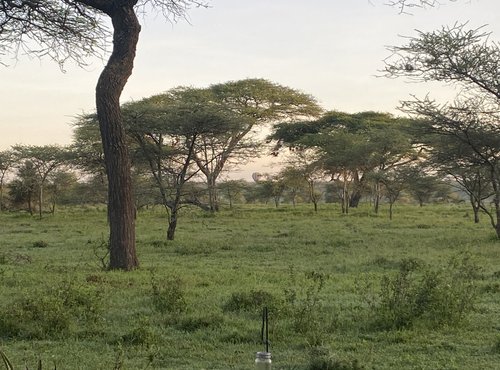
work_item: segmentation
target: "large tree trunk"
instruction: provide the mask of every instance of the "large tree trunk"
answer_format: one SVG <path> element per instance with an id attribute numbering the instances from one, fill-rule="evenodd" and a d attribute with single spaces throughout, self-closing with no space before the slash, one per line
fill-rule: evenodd
<path id="1" fill-rule="evenodd" d="M 135 208 L 132 189 L 130 162 L 120 105 L 120 96 L 127 81 L 132 72 L 134 58 L 140 30 L 140 26 L 133 8 L 133 1 L 123 5 L 116 5 L 106 12 L 111 17 L 114 30 L 113 39 L 113 50 L 109 60 L 98 81 L 96 89 L 96 104 L 105 158 L 108 181 L 108 214 L 110 229 L 109 245 L 110 253 L 110 269 L 132 270 L 138 266 L 135 244 Z"/>

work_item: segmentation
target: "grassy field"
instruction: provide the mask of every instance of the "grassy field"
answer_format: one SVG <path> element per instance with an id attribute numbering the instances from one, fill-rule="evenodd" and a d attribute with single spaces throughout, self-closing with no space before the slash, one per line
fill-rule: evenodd
<path id="1" fill-rule="evenodd" d="M 374 215 L 366 204 L 344 216 L 336 205 L 322 205 L 316 215 L 307 204 L 299 207 L 246 206 L 222 211 L 214 216 L 187 209 L 182 214 L 175 241 L 167 243 L 165 214 L 160 208 L 138 212 L 137 243 L 141 268 L 133 272 L 110 272 L 102 270 L 102 261 L 105 257 L 107 228 L 105 208 L 81 208 L 63 209 L 40 220 L 25 214 L 0 213 L 0 348 L 17 368 L 34 367 L 40 358 L 46 368 L 75 369 L 252 369 L 256 351 L 264 350 L 260 338 L 262 307 L 269 306 L 271 350 L 275 369 L 500 369 L 500 245 L 485 217 L 477 226 L 466 206 L 453 205 L 425 206 L 396 205 L 394 221 L 389 221 L 386 214 Z"/>

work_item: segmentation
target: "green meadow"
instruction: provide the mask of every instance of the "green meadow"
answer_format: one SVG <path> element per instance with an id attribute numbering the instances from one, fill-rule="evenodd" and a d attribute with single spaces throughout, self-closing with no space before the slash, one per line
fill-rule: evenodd
<path id="1" fill-rule="evenodd" d="M 137 246 L 141 267 L 133 272 L 106 271 L 106 212 L 104 207 L 77 207 L 62 209 L 41 219 L 22 213 L 0 213 L 0 348 L 16 368 L 35 368 L 41 359 L 44 369 L 161 369 L 253 369 L 256 352 L 265 350 L 261 340 L 262 308 L 269 308 L 269 332 L 274 369 L 500 369 L 500 245 L 486 217 L 474 225 L 471 211 L 464 205 L 395 205 L 394 220 L 389 221 L 386 208 L 377 216 L 366 203 L 342 216 L 338 205 L 322 205 L 316 214 L 310 205 L 273 207 L 269 205 L 242 206 L 213 215 L 189 208 L 183 209 L 175 241 L 166 242 L 166 215 L 161 207 L 139 211 L 137 217 Z"/>

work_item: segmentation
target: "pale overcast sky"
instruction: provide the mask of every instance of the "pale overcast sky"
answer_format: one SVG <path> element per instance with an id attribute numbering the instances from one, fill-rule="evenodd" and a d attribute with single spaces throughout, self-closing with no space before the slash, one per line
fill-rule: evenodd
<path id="1" fill-rule="evenodd" d="M 324 108 L 352 112 L 372 110 L 396 113 L 398 102 L 412 94 L 450 97 L 451 87 L 428 86 L 376 77 L 377 71 L 383 68 L 383 59 L 389 55 L 386 46 L 402 44 L 405 40 L 401 36 L 415 36 L 415 29 L 430 31 L 445 25 L 468 21 L 471 28 L 488 25 L 484 30 L 492 32 L 492 40 L 500 40 L 500 0 L 460 0 L 453 2 L 442 0 L 442 5 L 433 9 L 413 9 L 413 15 L 399 15 L 397 9 L 383 5 L 387 0 L 212 0 L 210 9 L 194 9 L 189 12 L 189 22 L 168 23 L 160 16 L 149 16 L 141 20 L 143 24 L 134 71 L 122 95 L 122 101 L 137 100 L 182 85 L 201 87 L 216 83 L 247 78 L 265 78 L 284 85 L 299 89 L 316 97 Z M 4 150 L 17 143 L 39 145 L 50 144 L 69 144 L 71 140 L 71 123 L 75 115 L 94 111 L 94 87 L 103 65 L 102 61 L 96 60 L 85 71 L 69 63 L 66 67 L 66 73 L 62 73 L 57 65 L 49 60 L 41 60 L 20 56 L 17 62 L 11 61 L 9 67 L 0 67 L 1 88 L 0 93 L 0 150 Z"/>

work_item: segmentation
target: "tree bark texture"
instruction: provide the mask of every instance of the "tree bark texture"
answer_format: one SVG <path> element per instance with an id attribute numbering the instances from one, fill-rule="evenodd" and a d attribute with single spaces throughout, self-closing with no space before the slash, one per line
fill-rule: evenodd
<path id="1" fill-rule="evenodd" d="M 124 87 L 132 71 L 140 29 L 139 23 L 133 8 L 133 2 L 119 1 L 105 11 L 111 18 L 114 30 L 113 37 L 113 50 L 108 62 L 99 78 L 96 89 L 96 104 L 106 165 L 108 181 L 108 215 L 110 231 L 109 243 L 110 255 L 110 269 L 132 270 L 138 266 L 135 243 L 135 206 L 133 197 L 129 154 L 123 124 L 123 120 L 120 105 L 120 97 Z"/>
<path id="2" fill-rule="evenodd" d="M 177 207 L 173 207 L 175 208 L 172 208 L 167 232 L 167 240 L 174 240 L 175 236 L 175 233 L 177 225 L 178 215 L 178 211 Z"/>

